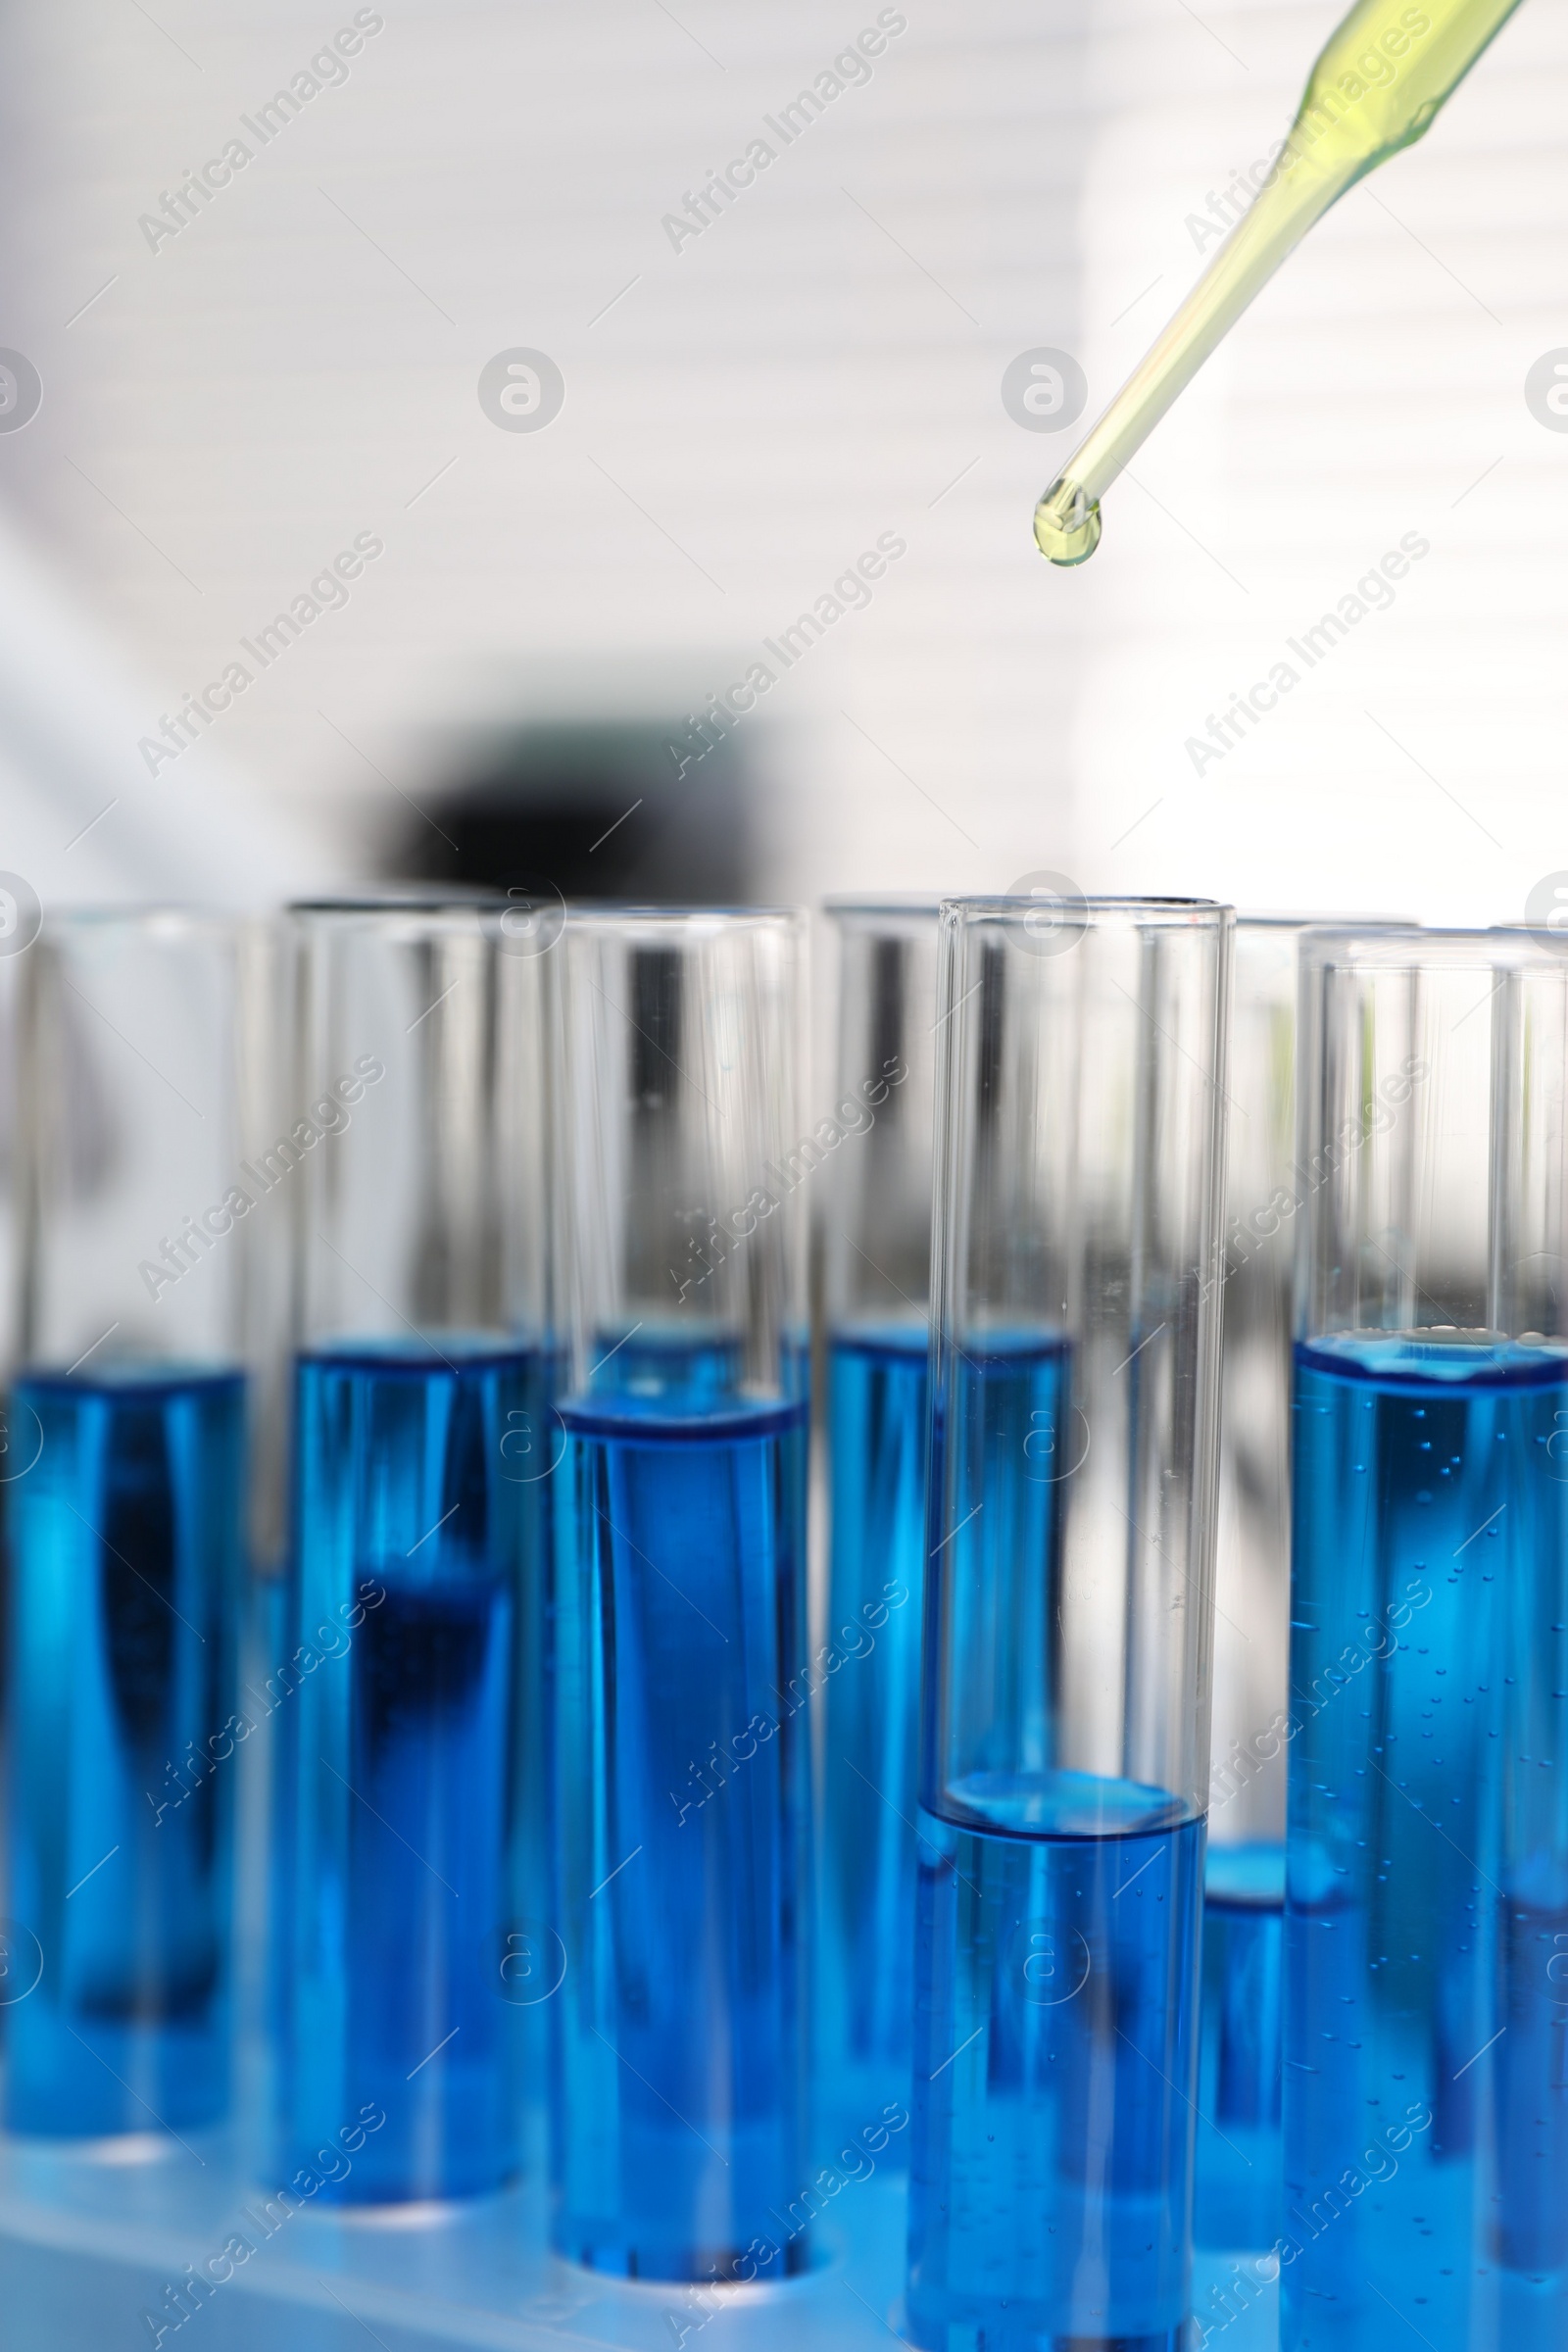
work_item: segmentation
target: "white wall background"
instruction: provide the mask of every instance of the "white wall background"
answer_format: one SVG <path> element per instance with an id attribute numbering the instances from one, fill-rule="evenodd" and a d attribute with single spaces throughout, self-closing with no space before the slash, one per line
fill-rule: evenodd
<path id="1" fill-rule="evenodd" d="M 1563 774 L 1568 443 L 1526 410 L 1526 368 L 1568 335 L 1568 0 L 1529 0 L 1422 146 L 1350 194 L 1267 292 L 1107 501 L 1104 547 L 1085 570 L 1054 574 L 1032 552 L 1031 503 L 1071 444 L 1016 426 L 998 397 L 1005 362 L 1035 343 L 1078 353 L 1098 408 L 1200 267 L 1188 217 L 1281 131 L 1339 0 L 902 0 L 908 28 L 714 226 L 673 253 L 660 220 L 877 15 L 872 1 L 590 0 L 572 7 L 383 5 L 384 30 L 179 234 L 151 252 L 137 221 L 353 18 L 348 0 L 16 0 L 0 23 L 1 344 L 26 352 L 45 381 L 39 416 L 0 441 L 0 505 L 61 575 L 85 623 L 122 641 L 126 685 L 91 716 L 93 786 L 121 799 L 90 838 L 93 896 L 172 857 L 238 893 L 353 863 L 384 820 L 428 798 L 471 738 L 514 718 L 659 711 L 722 685 L 883 530 L 909 552 L 748 721 L 762 775 L 771 895 L 881 886 L 1004 887 L 1026 868 L 1064 867 L 1089 888 L 1208 891 L 1261 905 L 1387 906 L 1436 917 L 1507 918 L 1568 853 Z M 135 743 L 362 530 L 387 552 L 174 765 L 148 779 Z M 1184 742 L 1408 531 L 1432 552 L 1245 744 L 1197 775 Z M 478 408 L 479 368 L 510 345 L 544 348 L 565 374 L 564 411 L 540 434 L 502 433 Z M 0 820 L 31 842 L 58 789 L 59 750 L 19 735 L 0 667 Z M 102 655 L 58 626 L 49 696 L 91 699 Z M 68 894 L 77 869 L 51 846 L 39 888 Z"/>

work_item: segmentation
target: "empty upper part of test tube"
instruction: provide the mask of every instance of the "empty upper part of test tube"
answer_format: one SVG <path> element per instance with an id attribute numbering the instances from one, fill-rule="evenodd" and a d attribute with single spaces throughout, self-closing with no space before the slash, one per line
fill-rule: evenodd
<path id="1" fill-rule="evenodd" d="M 810 1132 L 804 1090 L 805 918 L 788 909 L 574 909 L 565 944 L 565 1058 L 560 1185 L 570 1231 L 562 1251 L 568 1394 L 620 1380 L 604 1351 L 638 1323 L 640 1379 L 657 1381 L 661 1338 L 676 1343 L 672 1395 L 681 1387 L 686 1342 L 718 1348 L 725 1380 L 760 1395 L 781 1395 L 797 1378 L 806 1326 L 804 1236 L 823 1148 Z"/>
<path id="2" fill-rule="evenodd" d="M 1359 178 L 1427 131 L 1439 110 L 1519 3 L 1509 0 L 1358 0 L 1315 60 L 1300 107 L 1257 195 L 1187 298 L 1038 504 L 1033 524 L 1038 547 L 1054 564 L 1073 565 L 1092 556 L 1101 536 L 1100 500 L 1221 339 L 1318 219 Z"/>
<path id="3" fill-rule="evenodd" d="M 903 899 L 828 902 L 838 955 L 832 1116 L 854 1146 L 832 1153 L 831 1213 L 823 1213 L 825 1310 L 831 1329 L 901 1322 L 924 1327 L 929 1298 L 938 899 Z"/>

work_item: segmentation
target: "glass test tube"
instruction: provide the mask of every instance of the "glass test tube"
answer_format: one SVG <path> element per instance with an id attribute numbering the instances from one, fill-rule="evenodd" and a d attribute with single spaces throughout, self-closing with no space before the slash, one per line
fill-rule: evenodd
<path id="1" fill-rule="evenodd" d="M 243 1172 L 252 934 L 219 916 L 175 910 L 71 914 L 50 918 L 26 958 L 20 1017 L 21 1364 L 6 1419 L 10 1592 L 6 1651 L 10 1886 L 5 1902 L 6 2123 L 12 2130 L 54 2136 L 182 2135 L 222 2119 L 229 2102 L 237 1642 L 246 1540 L 246 1336 L 257 1193 Z"/>
<path id="2" fill-rule="evenodd" d="M 1220 1474 L 1217 1522 L 1212 1731 L 1194 2235 L 1200 2247 L 1227 2251 L 1273 2248 L 1284 2209 L 1279 2092 L 1289 1630 L 1289 1478 L 1294 1215 L 1297 1206 L 1295 1071 L 1298 948 L 1303 925 L 1298 919 L 1240 917 L 1236 926 L 1228 1069 L 1227 1191 Z"/>
<path id="3" fill-rule="evenodd" d="M 840 964 L 832 1160 L 823 1219 L 830 1529 L 826 1635 L 834 1665 L 823 1695 L 821 1899 L 817 1924 L 815 2120 L 825 2154 L 844 2137 L 881 2125 L 890 2103 L 906 2119 L 909 2080 L 920 1642 L 924 1586 L 937 905 L 891 902 L 829 906 L 839 934 Z"/>
<path id="4" fill-rule="evenodd" d="M 927 1583 L 906 2332 L 920 2345 L 1178 2347 L 1187 2320 L 1217 1441 L 1224 1038 L 1231 911 L 1204 902 L 1092 901 L 1042 935 L 1033 902 L 998 898 L 944 906 L 939 988 L 931 1544 Z"/>
<path id="5" fill-rule="evenodd" d="M 823 1673 L 807 1662 L 805 1512 L 808 1428 L 804 1209 L 821 1146 L 802 1121 L 803 917 L 771 911 L 582 911 L 566 929 L 568 1096 L 563 1198 L 571 1296 L 565 1455 L 558 1471 L 553 1671 L 559 1922 L 567 1969 L 555 2008 L 554 2148 L 557 2250 L 598 2268 L 642 2278 L 776 2279 L 807 2266 L 808 2210 L 805 2122 L 807 1931 L 810 1892 L 809 1704 Z"/>
<path id="6" fill-rule="evenodd" d="M 526 2006 L 550 1990 L 541 1835 L 543 1564 L 553 1423 L 543 1155 L 552 1118 L 549 1038 L 553 932 L 467 905 L 402 904 L 296 908 L 295 1161 L 297 1369 L 293 1451 L 294 1536 L 284 1654 L 278 1664 L 281 1775 L 277 1845 L 278 2149 L 284 2168 L 307 2167 L 321 2197 L 347 2202 L 430 2200 L 493 2189 L 520 2164 Z"/>
<path id="7" fill-rule="evenodd" d="M 1544 2352 L 1568 2340 L 1568 959 L 1526 934 L 1310 936 L 1303 947 L 1299 1161 L 1311 1184 L 1298 1225 L 1284 2122 L 1288 2201 L 1282 2235 L 1282 2344 L 1372 2352 L 1396 2315 L 1439 2352 Z"/>

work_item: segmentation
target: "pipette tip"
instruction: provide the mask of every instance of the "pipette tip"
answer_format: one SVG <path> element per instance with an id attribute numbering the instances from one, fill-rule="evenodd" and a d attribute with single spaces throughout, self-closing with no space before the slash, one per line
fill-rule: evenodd
<path id="1" fill-rule="evenodd" d="M 1041 497 L 1034 514 L 1034 537 L 1041 554 L 1054 564 L 1067 568 L 1087 561 L 1097 548 L 1102 531 L 1100 503 L 1087 501 L 1082 488 L 1065 477 L 1058 477 Z"/>

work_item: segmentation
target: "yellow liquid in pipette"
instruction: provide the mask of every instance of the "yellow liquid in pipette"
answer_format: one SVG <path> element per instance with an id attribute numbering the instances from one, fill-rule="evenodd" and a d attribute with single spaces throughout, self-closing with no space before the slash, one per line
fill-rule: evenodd
<path id="1" fill-rule="evenodd" d="M 1441 107 L 1510 15 L 1520 0 L 1361 0 L 1337 29 L 1315 63 L 1297 118 L 1271 175 L 1185 302 L 1035 509 L 1034 531 L 1039 550 L 1056 564 L 1075 565 L 1092 555 L 1101 538 L 1100 499 L 1234 322 L 1308 229 L 1354 182 L 1427 130 Z"/>

